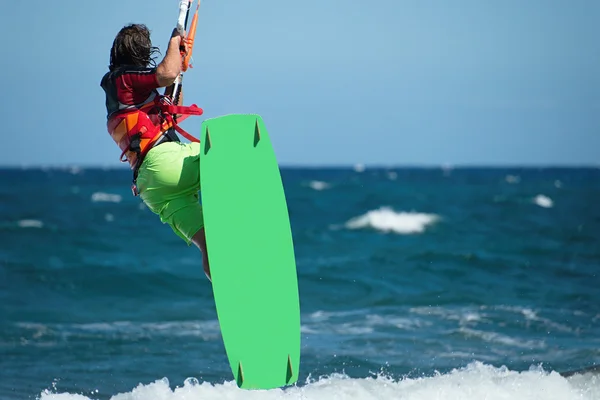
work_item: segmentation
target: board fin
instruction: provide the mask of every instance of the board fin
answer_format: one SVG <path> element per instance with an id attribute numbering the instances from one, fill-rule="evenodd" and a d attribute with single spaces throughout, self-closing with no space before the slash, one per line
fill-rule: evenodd
<path id="1" fill-rule="evenodd" d="M 211 146 L 211 142 L 209 132 L 208 125 L 206 128 L 206 138 L 204 144 L 204 154 L 207 154 Z"/>
<path id="2" fill-rule="evenodd" d="M 293 376 L 293 370 L 292 365 L 291 356 L 288 354 L 286 379 L 286 383 L 290 384 L 289 383 Z"/>
<path id="3" fill-rule="evenodd" d="M 254 146 L 255 148 L 260 140 L 260 130 L 258 120 L 258 118 L 255 123 L 254 142 Z"/>
<path id="4" fill-rule="evenodd" d="M 240 387 L 241 387 L 243 383 L 244 378 L 243 376 L 243 372 L 241 360 L 238 364 L 237 384 L 239 388 Z"/>

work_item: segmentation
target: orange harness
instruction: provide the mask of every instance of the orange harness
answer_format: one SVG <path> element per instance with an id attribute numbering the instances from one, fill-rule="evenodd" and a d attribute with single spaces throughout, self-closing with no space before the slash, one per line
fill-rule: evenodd
<path id="1" fill-rule="evenodd" d="M 170 104 L 169 100 L 164 96 L 157 95 L 153 101 L 138 108 L 124 110 L 117 113 L 108 120 L 107 127 L 108 131 L 122 151 L 120 158 L 121 162 L 129 161 L 131 168 L 136 169 L 141 163 L 146 154 L 167 131 L 172 128 L 192 142 L 199 142 L 199 140 L 188 133 L 177 124 L 191 115 L 202 115 L 203 110 L 194 104 L 190 106 L 177 106 Z"/>
<path id="2" fill-rule="evenodd" d="M 171 127 L 187 139 L 193 142 L 201 142 L 177 125 L 191 115 L 203 115 L 203 110 L 194 104 L 190 106 L 176 106 L 171 104 L 169 98 L 157 94 L 153 101 L 138 107 L 117 112 L 107 123 L 108 132 L 122 151 L 120 158 L 121 162 L 129 162 L 134 174 L 132 189 L 134 196 L 138 195 L 136 184 L 137 172 L 145 156 Z"/>

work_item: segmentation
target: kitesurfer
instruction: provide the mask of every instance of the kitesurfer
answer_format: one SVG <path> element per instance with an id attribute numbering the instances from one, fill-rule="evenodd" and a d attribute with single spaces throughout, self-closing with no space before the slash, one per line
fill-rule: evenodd
<path id="1" fill-rule="evenodd" d="M 112 138 L 121 149 L 121 161 L 128 161 L 133 172 L 133 182 L 132 189 L 161 221 L 169 225 L 175 233 L 189 245 L 194 244 L 201 250 L 204 272 L 211 280 L 207 252 L 202 207 L 199 201 L 200 180 L 199 155 L 200 149 L 199 142 L 176 124 L 189 115 L 200 115 L 203 111 L 194 105 L 187 107 L 181 106 L 182 92 L 178 104 L 173 104 L 172 95 L 173 85 L 181 75 L 182 57 L 188 43 L 175 28 L 172 33 L 165 56 L 157 66 L 154 57 L 160 51 L 152 44 L 148 28 L 142 24 L 131 24 L 122 28 L 115 37 L 110 53 L 109 69 L 100 82 L 106 96 L 107 126 Z M 180 142 L 177 132 L 194 141 L 188 143 Z M 160 95 L 157 88 L 165 88 L 164 94 Z"/>

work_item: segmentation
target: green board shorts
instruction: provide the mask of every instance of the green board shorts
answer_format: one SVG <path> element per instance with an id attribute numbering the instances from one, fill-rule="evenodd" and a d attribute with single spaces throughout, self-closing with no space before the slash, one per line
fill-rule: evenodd
<path id="1" fill-rule="evenodd" d="M 199 200 L 200 180 L 200 143 L 167 142 L 157 146 L 149 151 L 140 167 L 137 180 L 137 184 L 140 196 L 143 201 L 153 213 L 157 214 L 162 222 L 170 225 L 174 232 L 189 245 L 194 234 L 198 232 L 204 225 L 202 207 Z"/>

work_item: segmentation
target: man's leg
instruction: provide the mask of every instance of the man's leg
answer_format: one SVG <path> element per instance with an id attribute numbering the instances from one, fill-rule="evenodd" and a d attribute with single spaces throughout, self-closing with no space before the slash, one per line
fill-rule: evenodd
<path id="1" fill-rule="evenodd" d="M 202 262 L 204 271 L 209 280 L 212 282 L 210 272 L 210 268 L 208 260 L 206 245 L 205 231 L 202 227 L 197 233 L 192 236 L 192 241 L 200 250 L 202 254 Z"/>
<path id="2" fill-rule="evenodd" d="M 161 222 L 169 224 L 175 233 L 189 244 L 193 243 L 200 249 L 202 256 L 203 268 L 207 277 L 211 280 L 206 247 L 206 241 L 204 232 L 202 207 L 199 203 L 200 180 L 199 173 L 199 161 L 200 145 L 196 142 L 185 144 L 174 142 L 168 142 L 153 148 L 148 154 L 140 169 L 138 177 L 138 183 L 141 198 L 152 211 L 160 216 Z"/>

